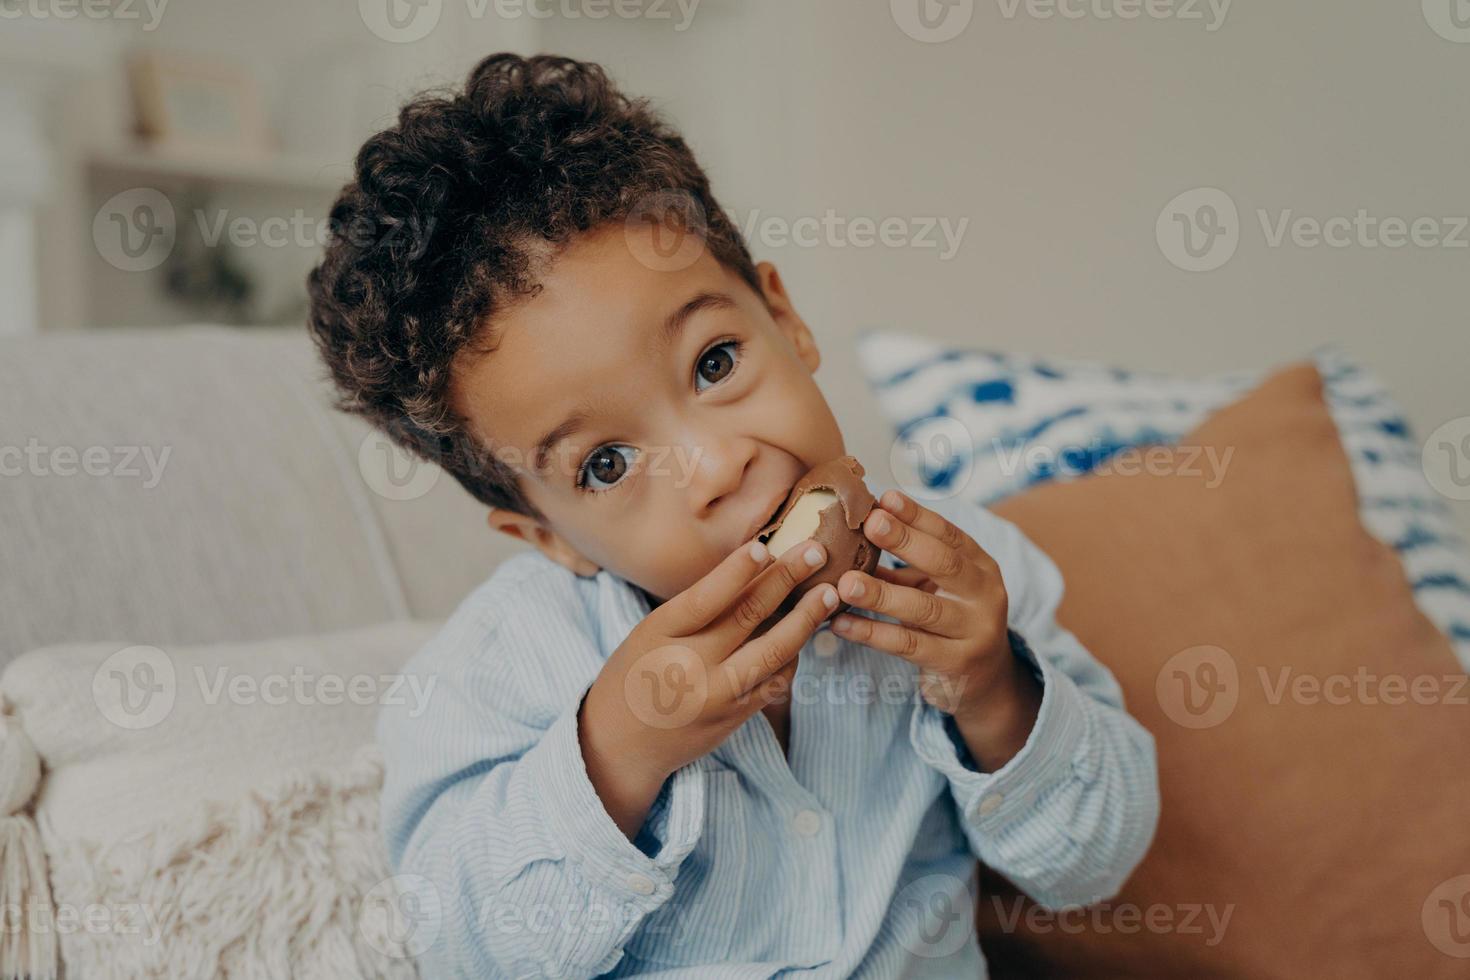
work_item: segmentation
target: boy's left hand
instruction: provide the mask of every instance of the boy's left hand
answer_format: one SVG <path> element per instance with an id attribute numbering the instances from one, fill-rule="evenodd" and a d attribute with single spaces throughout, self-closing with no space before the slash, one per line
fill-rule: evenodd
<path id="1" fill-rule="evenodd" d="M 1040 684 L 1010 648 L 1007 625 L 1008 597 L 998 564 L 975 540 L 943 516 L 890 489 L 868 515 L 862 527 L 869 540 L 910 566 L 898 569 L 876 568 L 873 576 L 854 569 L 845 573 L 838 582 L 839 596 L 851 605 L 892 617 L 897 623 L 879 622 L 866 617 L 842 615 L 834 618 L 833 629 L 840 635 L 911 661 L 919 667 L 921 696 L 940 710 L 953 714 L 976 759 L 1012 756 L 1029 732 L 1040 702 Z"/>

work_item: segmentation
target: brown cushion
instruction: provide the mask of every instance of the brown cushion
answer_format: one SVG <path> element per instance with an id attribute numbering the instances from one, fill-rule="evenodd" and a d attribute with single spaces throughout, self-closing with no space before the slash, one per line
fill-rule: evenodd
<path id="1" fill-rule="evenodd" d="M 1121 462 L 1113 472 L 1024 492 L 994 507 L 1057 561 L 1067 583 L 1058 619 L 1116 674 L 1130 710 L 1157 738 L 1163 810 L 1152 848 L 1118 897 L 1084 913 L 1048 914 L 986 870 L 976 917 L 995 976 L 1421 978 L 1470 976 L 1470 914 L 1470 899 L 1452 878 L 1470 873 L 1470 693 L 1447 641 L 1419 611 L 1395 554 L 1368 534 L 1359 521 L 1353 479 L 1314 366 L 1289 366 L 1203 424 L 1180 445 L 1234 452 L 1218 487 L 1190 449 Z"/>

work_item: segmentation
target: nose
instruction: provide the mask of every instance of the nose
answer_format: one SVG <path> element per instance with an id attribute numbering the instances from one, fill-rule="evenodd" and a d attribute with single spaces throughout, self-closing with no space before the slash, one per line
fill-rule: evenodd
<path id="1" fill-rule="evenodd" d="M 739 500 L 741 487 L 745 483 L 747 472 L 756 456 L 756 443 L 749 438 L 719 435 L 705 437 L 686 443 L 685 456 L 689 483 L 686 489 L 686 497 L 693 516 L 700 519 L 714 517 L 721 504 Z"/>

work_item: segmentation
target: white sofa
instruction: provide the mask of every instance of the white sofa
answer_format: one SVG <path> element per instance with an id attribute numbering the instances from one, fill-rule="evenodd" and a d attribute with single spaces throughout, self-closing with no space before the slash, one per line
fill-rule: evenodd
<path id="1" fill-rule="evenodd" d="M 414 944 L 429 935 L 392 900 L 404 891 L 385 866 L 375 821 L 382 766 L 371 743 L 375 703 L 261 703 L 264 685 L 304 666 L 321 676 L 384 678 L 404 661 L 458 602 L 521 545 L 486 528 L 483 508 L 442 471 L 387 456 L 384 439 L 332 406 L 324 371 L 304 333 L 201 327 L 147 331 L 117 330 L 0 339 L 0 725 L 0 906 L 47 906 L 46 920 L 33 929 L 0 931 L 0 969 L 47 978 L 58 960 L 76 976 L 412 977 Z M 888 450 L 887 428 L 861 382 L 828 392 L 854 452 L 871 456 Z M 173 683 L 167 699 L 130 707 L 113 682 L 155 685 L 164 672 Z M 101 909 L 105 929 L 62 926 L 88 909 Z M 220 696 L 213 678 L 243 678 L 245 697 Z M 123 926 L 137 905 L 147 921 L 142 937 Z"/>
<path id="2" fill-rule="evenodd" d="M 482 509 L 445 474 L 414 500 L 390 500 L 372 490 L 359 464 L 359 455 L 382 468 L 381 442 L 360 422 L 332 409 L 322 371 L 304 334 L 201 327 L 152 331 L 100 331 L 0 340 L 0 540 L 6 569 L 0 591 L 0 664 L 44 643 L 112 639 L 154 643 L 234 641 L 329 630 L 404 617 L 441 617 L 517 545 L 484 529 Z M 84 458 L 91 449 L 93 473 L 84 472 Z"/>
<path id="3" fill-rule="evenodd" d="M 411 959 L 343 956 L 343 936 L 365 949 L 357 924 L 362 891 L 385 877 L 376 839 L 376 790 L 382 774 L 369 750 L 375 705 L 204 703 L 209 684 L 179 683 L 158 723 L 123 731 L 93 688 L 117 670 L 117 651 L 157 651 L 183 679 L 191 669 L 288 674 L 305 663 L 321 672 L 378 677 L 396 668 L 444 615 L 518 545 L 486 529 L 482 509 L 445 473 L 392 460 L 368 426 L 333 409 L 321 367 L 305 334 L 203 327 L 149 331 L 104 331 L 0 340 L 0 665 L 7 711 L 0 746 L 0 902 L 23 907 L 49 901 L 45 920 L 0 936 L 0 972 L 19 966 L 42 978 L 60 956 L 75 975 L 284 975 L 257 943 L 284 956 L 288 974 L 410 976 Z M 339 870 L 293 880 L 283 872 L 319 839 L 360 855 L 356 865 L 332 851 Z M 142 908 L 159 935 L 147 946 L 121 934 L 132 908 Z M 61 916 L 101 908 L 111 931 L 68 927 Z M 192 893 L 216 908 L 179 908 Z"/>

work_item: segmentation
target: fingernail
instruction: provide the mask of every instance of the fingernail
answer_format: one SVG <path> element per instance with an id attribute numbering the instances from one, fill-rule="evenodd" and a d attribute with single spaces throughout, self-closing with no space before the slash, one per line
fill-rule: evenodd
<path id="1" fill-rule="evenodd" d="M 852 581 L 849 587 L 849 592 L 853 598 L 861 597 L 865 591 L 863 583 L 860 581 Z"/>
<path id="2" fill-rule="evenodd" d="M 885 516 L 880 516 L 875 519 L 875 529 L 878 534 L 886 534 L 890 529 L 890 522 Z"/>
<path id="3" fill-rule="evenodd" d="M 845 616 L 839 616 L 833 620 L 831 628 L 835 632 L 845 632 L 850 628 L 851 620 Z"/>
<path id="4" fill-rule="evenodd" d="M 804 556 L 807 564 L 814 567 L 821 565 L 824 559 L 820 550 L 815 546 L 808 549 Z"/>
<path id="5" fill-rule="evenodd" d="M 828 609 L 835 608 L 838 602 L 838 597 L 836 591 L 828 586 L 823 593 L 823 603 Z"/>
<path id="6" fill-rule="evenodd" d="M 762 542 L 756 541 L 749 547 L 749 552 L 753 560 L 757 562 L 764 562 L 768 555 L 768 549 Z"/>

